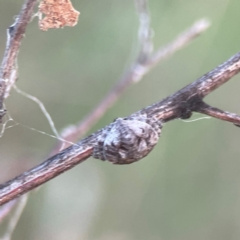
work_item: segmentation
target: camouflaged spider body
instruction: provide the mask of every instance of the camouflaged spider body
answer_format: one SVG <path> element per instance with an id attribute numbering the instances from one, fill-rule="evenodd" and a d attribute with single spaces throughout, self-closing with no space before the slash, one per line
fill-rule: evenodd
<path id="1" fill-rule="evenodd" d="M 158 141 L 161 131 L 162 126 L 160 121 L 154 121 L 141 115 L 137 117 L 120 118 L 116 119 L 113 123 L 103 130 L 103 132 L 98 140 L 98 144 L 94 148 L 92 157 L 103 160 L 107 160 L 116 164 L 128 164 L 139 160 L 147 155 L 151 151 Z"/>

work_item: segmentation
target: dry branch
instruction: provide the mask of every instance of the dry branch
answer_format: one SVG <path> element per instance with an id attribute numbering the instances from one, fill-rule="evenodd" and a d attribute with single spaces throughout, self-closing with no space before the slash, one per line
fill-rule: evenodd
<path id="1" fill-rule="evenodd" d="M 125 122 L 130 124 L 137 121 L 145 124 L 144 126 L 148 124 L 148 129 L 154 133 L 153 123 L 161 128 L 163 124 L 171 120 L 180 118 L 184 119 L 189 118 L 194 111 L 198 112 L 202 112 L 222 120 L 233 122 L 235 124 L 240 125 L 240 116 L 232 113 L 230 118 L 229 113 L 221 111 L 220 115 L 218 109 L 210 108 L 203 102 L 203 98 L 217 88 L 225 83 L 240 71 L 240 53 L 238 53 L 227 61 L 187 86 L 161 101 L 130 115 L 129 117 L 115 121 L 109 125 L 66 149 L 43 162 L 42 164 L 5 183 L 0 186 L 0 205 L 1 205 L 21 195 L 57 176 L 63 172 L 73 167 L 77 164 L 92 156 L 96 158 L 102 158 L 98 156 L 116 156 L 116 159 L 108 158 L 103 159 L 112 161 L 116 164 L 127 164 L 141 159 L 137 157 L 138 152 L 129 152 L 128 146 L 124 145 L 122 149 L 123 144 L 127 144 L 123 140 L 127 133 L 123 136 L 119 135 L 118 122 Z M 135 128 L 131 133 L 136 133 L 137 145 L 143 147 L 142 143 L 147 139 L 143 135 L 139 136 L 139 129 Z M 148 151 L 147 154 L 150 152 L 148 143 L 147 142 L 145 148 L 140 151 Z M 133 155 L 133 159 L 128 157 Z M 115 152 L 110 152 L 114 149 Z"/>

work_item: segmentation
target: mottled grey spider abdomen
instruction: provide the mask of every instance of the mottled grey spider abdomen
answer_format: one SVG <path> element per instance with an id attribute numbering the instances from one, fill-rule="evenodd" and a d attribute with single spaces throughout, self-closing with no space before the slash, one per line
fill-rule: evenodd
<path id="1" fill-rule="evenodd" d="M 103 160 L 107 160 L 116 164 L 128 164 L 136 161 L 146 156 L 151 151 L 158 141 L 161 131 L 162 126 L 160 122 L 153 121 L 142 116 L 137 118 L 133 117 L 125 118 L 117 118 L 114 122 L 104 129 L 103 133 L 99 136 L 98 143 L 94 148 L 92 156 L 95 158 Z"/>

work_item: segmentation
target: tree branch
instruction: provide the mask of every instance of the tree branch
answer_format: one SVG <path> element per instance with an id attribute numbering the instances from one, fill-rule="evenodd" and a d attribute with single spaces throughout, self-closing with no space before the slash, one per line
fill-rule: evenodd
<path id="1" fill-rule="evenodd" d="M 145 156 L 150 152 L 155 144 L 149 148 L 149 145 L 146 145 L 144 133 L 146 129 L 150 129 L 154 136 L 156 129 L 161 130 L 162 124 L 174 119 L 183 118 L 189 118 L 193 111 L 206 113 L 214 117 L 219 117 L 219 114 L 212 114 L 219 111 L 212 107 L 211 111 L 203 109 L 210 109 L 203 102 L 203 98 L 217 88 L 225 83 L 240 71 L 240 53 L 238 53 L 227 61 L 194 82 L 161 101 L 132 114 L 128 117 L 123 119 L 118 119 L 109 125 L 99 130 L 91 135 L 50 158 L 39 165 L 17 177 L 1 185 L 0 186 L 0 205 L 1 205 L 25 193 L 51 179 L 57 176 L 63 172 L 73 167 L 91 156 L 105 160 L 108 160 L 117 164 L 128 164 L 141 159 L 137 151 L 133 153 L 132 145 L 127 145 L 120 137 L 117 127 L 119 122 L 124 124 L 130 132 L 123 132 L 127 139 L 128 135 L 134 133 L 139 145 L 143 149 L 137 148 L 143 151 Z M 239 124 L 240 115 L 231 115 L 231 119 L 222 117 L 221 119 L 233 122 Z M 115 159 L 108 158 L 110 155 L 115 157 Z M 132 160 L 129 156 L 130 152 L 133 156 Z M 129 147 L 132 152 L 127 151 Z M 149 132 L 147 132 L 147 137 L 149 137 Z M 147 128 L 142 127 L 147 125 Z M 152 140 L 150 138 L 150 145 Z"/>

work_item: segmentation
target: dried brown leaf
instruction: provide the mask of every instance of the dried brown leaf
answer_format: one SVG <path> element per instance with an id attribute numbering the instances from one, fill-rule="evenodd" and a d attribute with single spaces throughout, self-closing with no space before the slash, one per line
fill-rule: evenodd
<path id="1" fill-rule="evenodd" d="M 76 25 L 78 21 L 78 17 L 80 13 L 74 9 L 70 0 L 42 0 L 39 6 L 39 12 L 44 14 L 45 15 L 43 19 L 39 20 L 39 28 L 42 30 L 46 31 L 51 28 L 61 28 L 65 26 L 74 26 Z"/>

